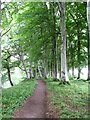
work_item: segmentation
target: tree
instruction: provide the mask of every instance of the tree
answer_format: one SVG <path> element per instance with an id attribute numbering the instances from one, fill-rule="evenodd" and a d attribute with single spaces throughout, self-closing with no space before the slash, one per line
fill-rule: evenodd
<path id="1" fill-rule="evenodd" d="M 64 84 L 65 83 L 69 83 L 69 80 L 67 70 L 67 64 L 66 51 L 66 29 L 65 16 L 65 2 L 59 2 L 59 6 L 60 16 L 60 28 L 61 32 L 60 30 L 61 34 L 61 78 Z"/>
<path id="2" fill-rule="evenodd" d="M 90 80 L 90 1 L 87 1 L 87 16 L 88 28 L 88 80 Z"/>
<path id="3" fill-rule="evenodd" d="M 12 87 L 13 85 L 13 83 L 11 79 L 10 66 L 10 59 L 11 55 L 8 50 L 5 52 L 4 53 L 2 63 L 2 67 L 7 69 L 8 79 L 11 85 Z"/>

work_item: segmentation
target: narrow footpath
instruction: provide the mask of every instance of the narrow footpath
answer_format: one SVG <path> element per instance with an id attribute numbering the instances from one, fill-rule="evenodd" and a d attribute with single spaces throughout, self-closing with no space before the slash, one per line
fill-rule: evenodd
<path id="1" fill-rule="evenodd" d="M 15 112 L 13 118 L 46 118 L 46 114 L 47 104 L 46 106 L 47 102 L 46 99 L 47 101 L 47 91 L 46 86 L 44 82 L 45 81 L 40 80 L 36 81 L 38 82 L 38 84 L 32 96 L 27 99 L 24 104 L 20 109 Z"/>

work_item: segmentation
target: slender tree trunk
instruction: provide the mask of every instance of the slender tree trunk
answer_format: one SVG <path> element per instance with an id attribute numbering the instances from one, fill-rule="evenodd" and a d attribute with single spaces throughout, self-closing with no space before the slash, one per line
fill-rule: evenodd
<path id="1" fill-rule="evenodd" d="M 27 79 L 29 79 L 28 73 L 24 62 L 23 60 L 22 62 L 24 69 L 26 76 Z"/>
<path id="2" fill-rule="evenodd" d="M 30 79 L 33 77 L 32 66 L 31 62 L 30 65 L 30 70 L 29 68 Z"/>
<path id="3" fill-rule="evenodd" d="M 57 78 L 60 79 L 60 55 L 59 57 L 60 50 L 60 46 L 58 42 L 57 45 L 57 49 L 56 47 L 57 51 L 56 49 L 57 59 Z M 58 47 L 58 45 L 59 45 L 59 46 Z"/>
<path id="4" fill-rule="evenodd" d="M 34 67 L 33 73 L 33 77 L 36 78 L 36 69 Z"/>
<path id="5" fill-rule="evenodd" d="M 80 39 L 80 29 L 78 28 L 80 28 L 77 24 L 77 29 L 78 41 L 78 49 L 77 54 L 78 66 L 78 78 L 76 79 L 80 79 L 80 70 L 81 72 L 80 65 L 80 44 L 81 46 Z"/>
<path id="6" fill-rule="evenodd" d="M 59 75 L 61 79 L 61 56 L 59 54 L 58 62 L 59 60 L 58 64 L 59 62 L 58 70 L 59 68 Z"/>
<path id="7" fill-rule="evenodd" d="M 46 80 L 48 77 L 48 64 L 47 59 L 44 59 L 44 76 Z"/>
<path id="8" fill-rule="evenodd" d="M 67 65 L 66 52 L 66 30 L 65 17 L 65 2 L 59 2 L 60 6 L 60 11 L 61 15 L 60 16 L 60 20 L 61 34 L 61 78 L 64 84 L 65 83 L 69 83 L 69 80 L 67 70 Z"/>
<path id="9" fill-rule="evenodd" d="M 50 69 L 51 67 L 50 73 L 51 71 L 51 77 L 53 77 L 53 70 L 52 59 L 51 61 L 51 66 Z"/>
<path id="10" fill-rule="evenodd" d="M 12 81 L 11 78 L 10 69 L 9 65 L 7 66 L 8 78 L 11 85 L 12 86 L 14 86 Z"/>
<path id="11" fill-rule="evenodd" d="M 22 52 L 20 55 L 19 53 L 20 59 L 21 61 L 26 75 L 26 78 L 29 79 L 28 73 L 26 67 L 24 60 L 24 56 Z"/>
<path id="12" fill-rule="evenodd" d="M 81 70 L 79 66 L 78 71 L 78 78 L 76 79 L 80 79 Z"/>
<path id="13" fill-rule="evenodd" d="M 74 77 L 74 65 L 72 68 L 72 77 Z"/>
<path id="14" fill-rule="evenodd" d="M 74 77 L 74 53 L 73 49 L 74 49 L 73 43 L 71 43 L 71 59 L 72 71 L 72 77 Z"/>
<path id="15" fill-rule="evenodd" d="M 36 64 L 35 67 L 34 73 L 35 79 L 38 79 L 38 68 Z"/>
<path id="16" fill-rule="evenodd" d="M 42 78 L 42 73 L 39 66 L 38 67 L 38 71 L 41 78 Z"/>
<path id="17" fill-rule="evenodd" d="M 44 68 L 44 78 L 47 79 L 48 77 L 48 53 L 46 45 L 45 47 L 44 56 L 44 60 L 43 64 Z"/>
<path id="18" fill-rule="evenodd" d="M 50 63 L 48 59 L 48 77 L 51 77 L 51 74 L 50 74 Z M 49 59 L 49 58 L 48 58 Z"/>
<path id="19" fill-rule="evenodd" d="M 88 80 L 90 80 L 90 1 L 88 1 L 87 4 L 87 16 L 88 28 Z"/>

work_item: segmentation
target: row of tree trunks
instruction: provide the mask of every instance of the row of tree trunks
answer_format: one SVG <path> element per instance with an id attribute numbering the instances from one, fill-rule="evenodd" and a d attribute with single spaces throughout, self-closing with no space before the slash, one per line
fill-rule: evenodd
<path id="1" fill-rule="evenodd" d="M 61 36 L 61 47 L 60 45 L 61 49 L 61 58 L 60 56 L 61 60 L 60 59 L 61 63 L 61 67 L 60 70 L 61 72 L 60 73 L 61 79 L 64 83 L 67 82 L 65 83 L 69 82 L 68 74 L 67 70 L 67 66 L 66 53 L 66 30 L 65 15 L 65 2 L 58 2 L 59 9 L 60 13 L 60 28 L 61 32 L 60 30 Z M 53 9 L 53 31 L 52 46 L 53 46 L 52 49 L 52 53 L 51 68 L 51 77 L 54 77 L 52 78 L 57 79 L 57 68 L 58 70 L 57 65 L 57 60 L 56 55 L 57 57 L 56 53 L 57 55 L 56 43 L 57 45 L 56 36 L 56 20 L 55 7 L 55 3 L 52 3 L 51 6 Z"/>
<path id="2" fill-rule="evenodd" d="M 67 50 L 66 45 L 66 30 L 65 15 L 65 2 L 58 2 L 59 9 L 60 13 L 60 26 L 61 42 L 61 61 L 60 59 L 61 63 L 61 79 L 63 82 L 67 82 L 69 81 L 67 67 L 66 48 Z M 52 3 L 53 19 L 53 31 L 52 46 L 53 46 L 52 49 L 52 60 L 50 64 L 51 64 L 51 76 L 55 79 L 57 79 L 57 69 L 58 71 L 57 65 L 58 67 L 57 62 L 58 64 L 57 59 L 57 49 L 56 44 L 57 46 L 56 35 L 56 20 L 55 7 L 55 3 Z M 48 76 L 49 70 L 47 53 L 45 53 L 44 68 L 44 75 L 43 74 L 41 69 L 38 65 L 36 68 L 35 72 L 35 76 L 33 75 L 34 73 L 34 71 L 32 71 L 32 66 L 30 62 L 30 67 L 29 71 L 30 77 L 29 77 L 28 72 L 25 65 L 23 59 L 22 62 L 26 76 L 27 78 L 32 78 L 33 76 L 37 78 L 38 78 L 38 73 L 41 78 L 44 76 L 45 78 L 49 77 Z M 88 15 L 87 19 L 88 23 L 88 79 L 90 79 L 90 2 L 87 2 L 87 7 Z M 77 58 L 78 62 L 78 80 L 80 77 L 80 71 L 81 73 L 80 64 L 80 43 L 81 45 L 80 36 L 80 30 L 77 22 L 77 32 L 78 44 L 77 42 L 78 50 Z M 74 76 L 74 66 L 72 62 L 72 76 Z M 10 73 L 10 71 L 7 72 Z M 9 77 L 10 79 L 10 74 Z M 73 54 L 72 55 L 73 57 Z"/>

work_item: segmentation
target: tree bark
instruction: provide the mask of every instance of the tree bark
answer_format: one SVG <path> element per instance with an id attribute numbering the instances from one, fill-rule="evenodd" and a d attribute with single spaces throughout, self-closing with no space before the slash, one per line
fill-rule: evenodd
<path id="1" fill-rule="evenodd" d="M 88 80 L 90 80 L 90 1 L 88 1 L 87 4 L 87 16 L 88 28 Z"/>
<path id="2" fill-rule="evenodd" d="M 59 2 L 60 10 L 60 14 L 61 12 L 60 17 L 60 23 L 61 37 L 61 79 L 63 82 L 64 83 L 68 83 L 69 81 L 67 70 L 67 65 L 66 52 L 66 30 L 65 17 L 65 2 Z"/>
<path id="3" fill-rule="evenodd" d="M 57 43 L 56 38 L 56 22 L 55 9 L 55 4 L 53 2 L 53 31 L 54 29 L 53 34 L 53 55 L 54 59 L 53 57 L 54 61 L 54 74 L 53 72 L 54 76 L 54 79 L 57 79 L 57 66 L 56 53 L 56 41 Z"/>
<path id="4" fill-rule="evenodd" d="M 29 68 L 30 79 L 33 77 L 32 66 L 31 62 L 30 65 L 30 70 Z"/>
<path id="5" fill-rule="evenodd" d="M 12 86 L 14 86 L 12 81 L 11 78 L 10 69 L 9 65 L 7 66 L 8 78 L 11 85 Z"/>

